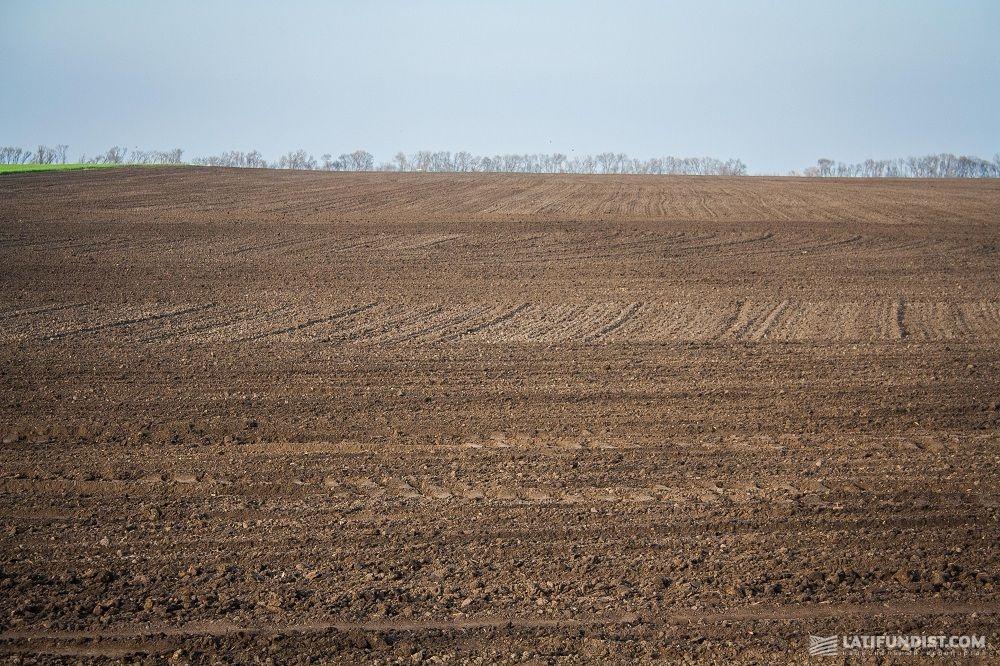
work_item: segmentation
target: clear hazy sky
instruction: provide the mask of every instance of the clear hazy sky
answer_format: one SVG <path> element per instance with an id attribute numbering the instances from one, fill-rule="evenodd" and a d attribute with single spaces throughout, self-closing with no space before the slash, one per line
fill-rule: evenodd
<path id="1" fill-rule="evenodd" d="M 386 161 L 398 150 L 441 149 L 478 152 L 626 152 L 638 157 L 663 155 L 741 157 L 753 172 L 781 172 L 810 165 L 820 156 L 848 161 L 945 151 L 991 157 L 1000 147 L 1000 0 L 798 1 L 667 2 L 559 0 L 490 1 L 462 0 L 304 2 L 87 0 L 0 1 L 0 144 L 70 143 L 71 158 L 115 145 L 161 149 L 183 147 L 186 158 L 231 149 L 259 149 L 269 158 L 300 146 L 318 155 L 364 148 Z"/>

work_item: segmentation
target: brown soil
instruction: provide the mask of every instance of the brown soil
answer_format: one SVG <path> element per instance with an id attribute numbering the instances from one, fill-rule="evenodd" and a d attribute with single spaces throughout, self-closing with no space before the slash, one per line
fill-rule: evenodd
<path id="1" fill-rule="evenodd" d="M 994 659 L 1000 642 L 1000 486 L 1000 183 L 570 176 L 330 174 L 164 167 L 0 177 L 0 528 L 0 652 L 32 660 L 162 658 L 286 663 L 307 655 L 326 661 L 642 662 L 654 660 L 805 661 L 809 633 L 987 634 Z"/>

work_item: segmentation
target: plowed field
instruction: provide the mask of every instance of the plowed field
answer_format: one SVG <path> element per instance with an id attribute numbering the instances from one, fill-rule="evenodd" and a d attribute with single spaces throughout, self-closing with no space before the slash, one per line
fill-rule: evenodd
<path id="1" fill-rule="evenodd" d="M 639 662 L 656 660 L 805 661 L 809 634 L 986 634 L 995 660 L 1000 642 L 1000 182 L 324 173 L 159 167 L 0 177 L 0 653 L 41 660 L 164 659 L 290 662 L 305 654 L 329 661 Z"/>

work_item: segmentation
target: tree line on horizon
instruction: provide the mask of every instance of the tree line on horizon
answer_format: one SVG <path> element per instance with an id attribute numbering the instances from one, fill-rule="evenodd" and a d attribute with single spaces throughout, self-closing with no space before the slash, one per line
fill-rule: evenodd
<path id="1" fill-rule="evenodd" d="M 671 156 L 643 159 L 633 158 L 623 153 L 606 152 L 595 155 L 568 156 L 561 153 L 500 154 L 491 156 L 476 155 L 465 151 L 417 151 L 413 153 L 398 152 L 391 161 L 376 164 L 375 156 L 363 149 L 335 156 L 327 152 L 318 158 L 303 149 L 288 152 L 270 162 L 257 149 L 245 152 L 235 150 L 184 161 L 182 149 L 162 150 L 129 149 L 121 146 L 113 146 L 103 153 L 80 157 L 76 162 L 94 164 L 189 165 L 230 167 L 362 172 L 366 171 L 459 173 L 464 172 L 606 174 L 693 175 L 748 176 L 747 165 L 740 159 L 721 160 L 709 157 L 680 158 Z M 861 178 L 1000 178 L 1000 154 L 995 155 L 992 161 L 973 156 L 957 156 L 947 152 L 924 156 L 846 163 L 823 158 L 801 172 L 791 171 L 791 176 Z M 59 144 L 55 146 L 39 145 L 35 150 L 14 146 L 0 147 L 0 164 L 66 164 L 69 145 Z"/>
<path id="2" fill-rule="evenodd" d="M 554 173 L 603 174 L 743 175 L 747 175 L 747 166 L 739 159 L 721 160 L 709 157 L 693 158 L 662 157 L 640 160 L 621 153 L 606 153 L 570 157 L 562 153 L 540 154 L 501 154 L 490 156 L 475 155 L 466 151 L 418 151 L 411 153 L 398 152 L 391 161 L 377 164 L 374 155 L 367 151 L 359 150 L 334 156 L 328 153 L 318 158 L 303 149 L 287 152 L 271 162 L 258 151 L 228 151 L 215 155 L 184 160 L 181 148 L 165 151 L 129 149 L 118 146 L 114 146 L 98 155 L 80 157 L 77 162 L 99 164 L 183 164 L 226 167 L 337 171 Z M 54 148 L 42 145 L 35 150 L 13 147 L 0 148 L 0 164 L 49 164 L 66 162 L 67 146 L 61 144 Z"/>
<path id="3" fill-rule="evenodd" d="M 806 168 L 801 174 L 793 172 L 789 175 L 800 175 L 808 177 L 872 178 L 1000 178 L 1000 154 L 995 154 L 992 161 L 973 156 L 958 156 L 948 153 L 941 153 L 921 156 L 880 160 L 869 159 L 862 162 L 852 163 L 837 162 L 824 158 L 819 159 L 816 165 Z"/>

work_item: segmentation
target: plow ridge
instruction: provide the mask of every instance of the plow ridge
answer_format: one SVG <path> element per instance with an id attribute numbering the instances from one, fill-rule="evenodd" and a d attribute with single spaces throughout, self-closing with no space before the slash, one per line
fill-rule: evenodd
<path id="1" fill-rule="evenodd" d="M 752 340 L 758 341 L 766 338 L 773 327 L 789 307 L 789 302 L 787 299 L 782 301 L 770 310 L 757 329 L 750 336 Z"/>
<path id="2" fill-rule="evenodd" d="M 640 311 L 642 307 L 643 303 L 632 303 L 626 307 L 609 322 L 601 327 L 597 330 L 583 337 L 583 342 L 592 342 L 600 340 L 620 329 L 635 317 L 636 313 Z"/>
<path id="3" fill-rule="evenodd" d="M 172 318 L 209 309 L 215 307 L 214 303 L 201 305 L 159 312 L 144 316 L 124 319 L 67 330 L 57 332 L 42 336 L 38 339 L 47 340 L 57 340 L 72 336 L 87 334 L 101 331 L 128 327 L 138 324 Z"/>
<path id="4" fill-rule="evenodd" d="M 218 308 L 207 312 L 208 316 L 199 319 L 195 319 L 189 323 L 142 338 L 140 342 L 156 342 L 184 338 L 197 339 L 213 331 L 233 326 L 238 322 L 245 322 L 260 318 L 261 314 L 254 314 L 253 309 L 246 307 L 230 307 L 224 309 Z M 275 313 L 284 309 L 278 309 Z"/>
<path id="5" fill-rule="evenodd" d="M 992 340 L 1000 337 L 998 303 L 991 301 L 952 303 L 936 301 L 915 302 L 903 297 L 888 301 L 839 303 L 774 301 L 632 303 L 550 304 L 524 302 L 509 306 L 485 303 L 458 305 L 413 304 L 387 305 L 378 301 L 343 307 L 330 315 L 308 316 L 282 324 L 293 310 L 289 304 L 269 307 L 198 305 L 127 317 L 112 311 L 84 311 L 87 302 L 10 311 L 0 315 L 0 338 L 8 340 L 36 339 L 53 341 L 181 318 L 177 323 L 134 338 L 144 343 L 184 339 L 247 342 L 292 335 L 323 325 L 336 324 L 337 328 L 301 339 L 317 342 L 391 345 L 406 344 L 457 344 L 474 341 L 484 344 L 534 343 L 644 343 L 745 341 L 755 343 L 831 340 L 853 341 L 950 340 Z"/>
<path id="6" fill-rule="evenodd" d="M 728 337 L 735 337 L 745 328 L 749 325 L 748 321 L 751 305 L 746 301 L 738 301 L 734 304 L 735 310 L 723 318 L 718 332 L 713 337 L 718 340 Z"/>
<path id="7" fill-rule="evenodd" d="M 906 324 L 906 320 L 907 304 L 906 299 L 901 297 L 895 302 L 895 314 L 896 336 L 899 339 L 903 339 L 908 336 L 908 332 Z"/>
<path id="8" fill-rule="evenodd" d="M 448 331 L 455 327 L 459 327 L 466 322 L 489 311 L 489 306 L 475 306 L 470 309 L 449 314 L 442 319 L 428 325 L 422 326 L 413 331 L 392 338 L 388 341 L 395 344 L 410 343 L 423 339 L 425 341 L 438 341 L 442 340 L 442 335 L 433 335 L 444 331 Z"/>
<path id="9" fill-rule="evenodd" d="M 0 640 L 8 647 L 30 654 L 123 657 L 136 654 L 168 652 L 176 648 L 176 641 L 231 636 L 285 636 L 333 632 L 385 632 L 413 634 L 424 632 L 466 632 L 480 630 L 541 629 L 578 631 L 584 627 L 626 625 L 641 622 L 650 626 L 730 625 L 734 623 L 767 621 L 800 622 L 826 619 L 871 617 L 883 620 L 951 616 L 968 616 L 997 613 L 997 604 L 988 603 L 925 601 L 905 603 L 842 603 L 806 606 L 798 605 L 752 606 L 716 609 L 661 608 L 639 616 L 623 613 L 585 614 L 553 617 L 496 615 L 415 619 L 397 618 L 367 621 L 347 619 L 330 619 L 305 622 L 280 622 L 245 624 L 226 622 L 192 622 L 184 624 L 143 625 L 91 630 L 9 629 L 0 634 Z"/>
<path id="10" fill-rule="evenodd" d="M 274 249 L 284 248 L 309 241 L 305 239 L 290 239 L 288 240 L 278 241 L 254 245 L 244 246 L 228 252 L 222 253 L 226 256 L 237 256 L 254 252 L 261 252 Z"/>
<path id="11" fill-rule="evenodd" d="M 494 317 L 468 328 L 465 330 L 442 338 L 442 341 L 447 341 L 456 340 L 466 336 L 475 334 L 491 328 L 511 319 L 528 308 L 529 304 L 523 303 L 506 310 Z"/>
<path id="12" fill-rule="evenodd" d="M 324 317 L 313 318 L 278 329 L 268 331 L 235 340 L 235 342 L 245 342 L 297 332 L 316 325 L 337 321 L 375 307 L 376 303 L 367 304 L 346 309 Z"/>
<path id="13" fill-rule="evenodd" d="M 353 327 L 345 329 L 324 339 L 324 342 L 378 342 L 391 335 L 394 330 L 402 330 L 414 323 L 418 323 L 442 311 L 442 307 L 435 305 L 420 307 L 391 307 L 382 312 L 374 313 L 374 317 L 364 320 Z"/>
<path id="14" fill-rule="evenodd" d="M 694 250 L 701 250 L 752 244 L 769 240 L 773 237 L 773 232 L 769 231 L 762 234 L 754 235 L 744 238 L 729 240 L 718 241 L 718 242 L 679 246 L 675 249 L 680 252 L 688 252 Z"/>
<path id="15" fill-rule="evenodd" d="M 839 248 L 849 245 L 861 242 L 863 237 L 857 233 L 846 238 L 819 242 L 815 242 L 789 247 L 779 247 L 771 249 L 754 251 L 753 254 L 765 254 L 769 255 L 792 254 L 798 253 L 805 254 L 809 254 L 819 250 Z"/>
<path id="16" fill-rule="evenodd" d="M 284 497 L 296 501 L 307 498 L 335 498 L 348 504 L 360 499 L 395 504 L 421 503 L 530 505 L 619 504 L 643 504 L 693 507 L 736 506 L 763 506 L 778 502 L 805 503 L 810 506 L 832 506 L 832 502 L 871 497 L 874 491 L 855 479 L 845 477 L 792 484 L 780 477 L 760 479 L 751 483 L 731 483 L 726 486 L 686 479 L 665 483 L 638 484 L 627 482 L 592 484 L 555 484 L 543 481 L 501 482 L 483 478 L 476 480 L 445 480 L 432 476 L 344 476 L 333 474 L 323 477 L 301 478 L 248 476 L 237 474 L 209 474 L 194 472 L 162 472 L 135 479 L 104 478 L 85 480 L 46 473 L 43 478 L 0 477 L 0 490 L 9 493 L 34 493 L 37 498 L 56 498 L 71 493 L 98 497 L 169 492 L 173 495 L 191 498 L 215 496 L 222 488 L 231 497 Z M 940 505 L 996 507 L 996 500 L 987 495 L 977 496 L 956 495 Z M 899 500 L 886 500 L 882 506 L 897 509 L 920 502 L 919 492 Z M 590 443 L 581 451 L 601 455 L 617 448 Z M 565 455 L 576 456 L 580 448 L 556 444 Z M 527 447 L 523 452 L 538 455 L 539 448 Z M 848 518 L 849 523 L 864 522 L 864 517 Z M 294 455 L 301 453 L 297 447 L 287 453 Z"/>
<path id="17" fill-rule="evenodd" d="M 83 307 L 89 305 L 85 301 L 78 303 L 73 303 L 45 306 L 20 310 L 15 310 L 3 313 L 0 313 L 0 320 L 4 320 L 30 316 L 36 316 L 61 311 Z"/>

